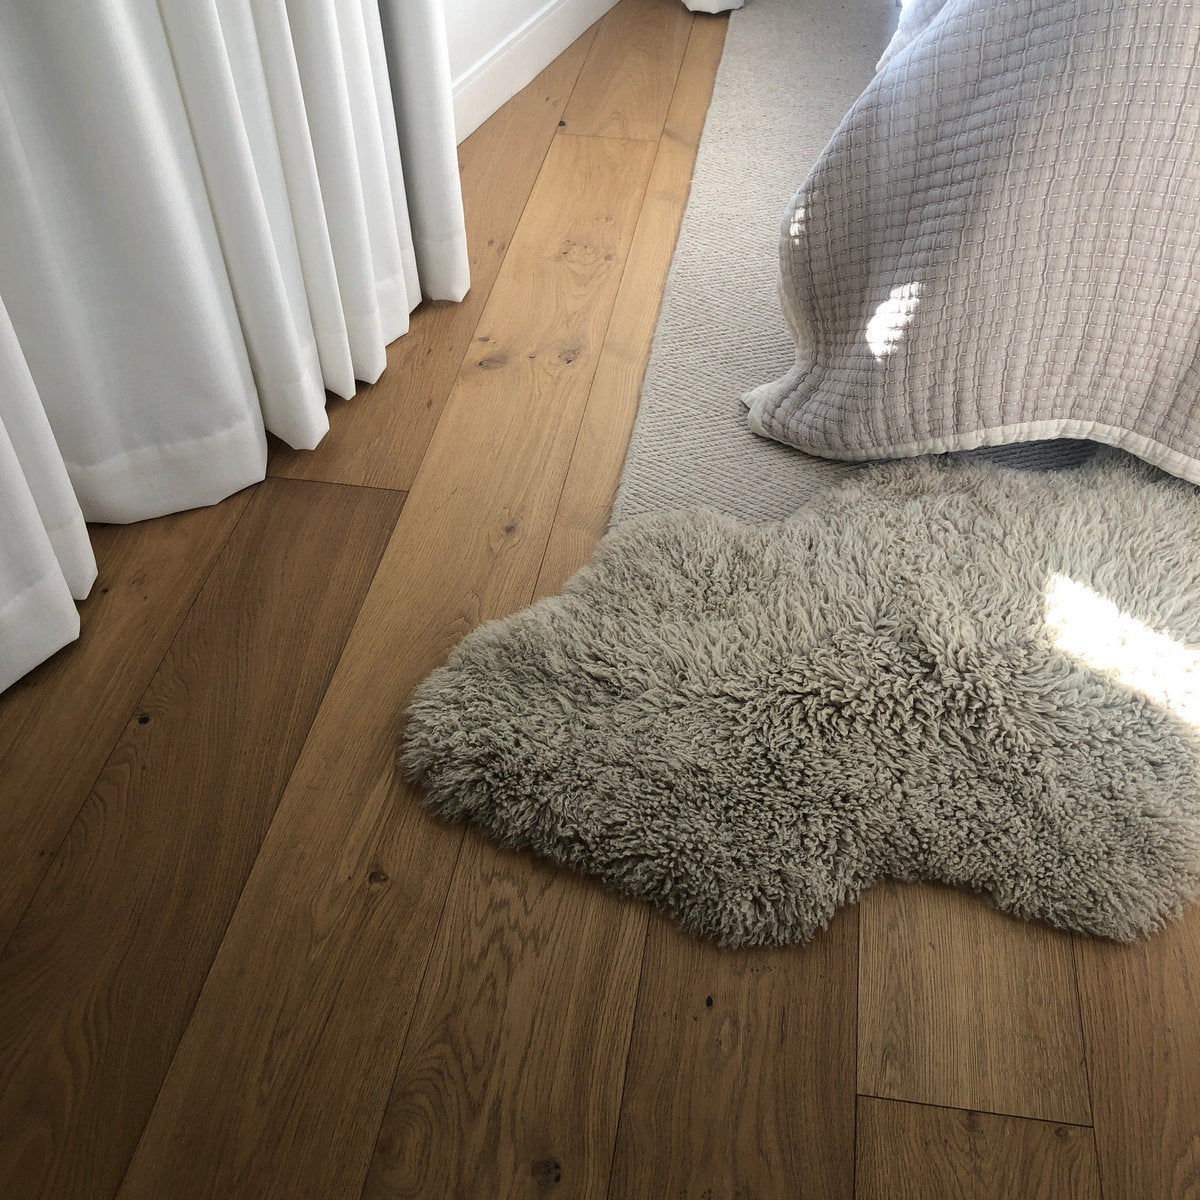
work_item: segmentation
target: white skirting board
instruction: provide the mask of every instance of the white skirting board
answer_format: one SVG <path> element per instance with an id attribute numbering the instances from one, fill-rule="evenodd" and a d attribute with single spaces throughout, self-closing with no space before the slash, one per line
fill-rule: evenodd
<path id="1" fill-rule="evenodd" d="M 591 25 L 613 7 L 617 0 L 550 0 L 490 51 L 456 77 L 453 84 L 456 133 L 459 143 L 518 91 L 526 85 Z"/>

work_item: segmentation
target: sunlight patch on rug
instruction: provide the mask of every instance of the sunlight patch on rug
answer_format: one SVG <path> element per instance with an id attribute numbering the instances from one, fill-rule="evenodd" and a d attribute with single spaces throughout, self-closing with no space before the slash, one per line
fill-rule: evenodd
<path id="1" fill-rule="evenodd" d="M 404 737 L 403 765 L 445 817 L 471 820 L 508 846 L 528 848 L 659 906 L 686 928 L 729 945 L 804 941 L 878 879 L 926 879 L 973 888 L 1013 914 L 1120 940 L 1152 934 L 1194 898 L 1200 885 L 1200 738 L 1197 734 L 1196 655 L 1200 645 L 1200 501 L 1196 489 L 1112 451 L 1078 470 L 1039 474 L 950 460 L 913 460 L 869 468 L 781 523 L 756 527 L 704 510 L 640 517 L 613 530 L 563 593 L 471 633 L 413 696 Z"/>
<path id="2" fill-rule="evenodd" d="M 1200 652 L 1163 633 L 1154 630 L 1084 584 L 1057 573 L 1052 576 L 1046 594 L 1046 623 L 1057 648 L 1099 671 L 1111 673 L 1120 682 L 1168 710 L 1194 728 L 1200 728 Z"/>

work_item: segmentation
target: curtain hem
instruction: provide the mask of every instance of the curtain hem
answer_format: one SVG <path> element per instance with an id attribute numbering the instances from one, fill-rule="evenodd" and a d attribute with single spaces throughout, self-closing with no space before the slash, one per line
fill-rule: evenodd
<path id="1" fill-rule="evenodd" d="M 94 465 L 68 464 L 68 471 L 87 521 L 123 524 L 213 504 L 266 477 L 266 439 L 257 410 L 238 423 L 212 435 L 166 446 L 159 445 L 131 450 Z"/>

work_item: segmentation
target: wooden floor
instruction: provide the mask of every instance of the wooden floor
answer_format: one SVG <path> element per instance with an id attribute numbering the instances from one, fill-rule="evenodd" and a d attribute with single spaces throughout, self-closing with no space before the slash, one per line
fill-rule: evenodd
<path id="1" fill-rule="evenodd" d="M 218 506 L 133 526 L 94 529 L 101 576 L 77 642 L 0 698 L 0 1073 L 0 1196 L 8 1200 L 368 1200 L 558 1196 L 618 1200 L 1027 1200 L 1177 1200 L 1200 1196 L 1200 912 L 1142 946 L 1103 945 L 1006 919 L 970 895 L 918 886 L 879 886 L 807 947 L 728 952 L 683 936 L 644 906 L 432 818 L 392 770 L 397 731 L 409 691 L 471 627 L 554 591 L 588 556 L 607 520 L 725 28 L 724 19 L 689 15 L 676 0 L 625 0 L 461 147 L 474 285 L 463 305 L 424 305 L 377 386 L 332 407 L 333 431 L 315 453 L 274 450 L 268 480 Z"/>

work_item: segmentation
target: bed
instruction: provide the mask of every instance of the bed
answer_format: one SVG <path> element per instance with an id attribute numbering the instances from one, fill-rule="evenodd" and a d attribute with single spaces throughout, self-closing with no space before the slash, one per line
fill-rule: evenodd
<path id="1" fill-rule="evenodd" d="M 746 396 L 751 429 L 822 457 L 858 461 L 1053 438 L 1081 438 L 1119 446 L 1176 475 L 1200 483 L 1200 89 L 1200 0 L 1111 4 L 1088 0 L 917 0 L 906 7 L 873 80 L 848 113 L 784 216 L 780 242 L 779 296 L 797 348 L 794 368 Z"/>

